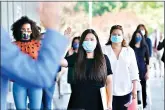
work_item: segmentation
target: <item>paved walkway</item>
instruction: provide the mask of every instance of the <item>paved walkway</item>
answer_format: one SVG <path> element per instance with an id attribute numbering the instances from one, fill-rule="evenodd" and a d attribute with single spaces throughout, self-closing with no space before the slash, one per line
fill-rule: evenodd
<path id="1" fill-rule="evenodd" d="M 151 100 L 152 98 L 151 102 L 152 100 L 151 110 L 164 110 L 164 78 L 153 78 L 150 80 L 151 94 Z"/>
<path id="2" fill-rule="evenodd" d="M 164 109 L 164 77 L 160 77 L 160 73 L 162 73 L 162 75 L 164 75 L 163 72 L 164 74 L 164 69 L 161 71 L 159 71 L 158 67 L 155 71 L 154 68 L 155 67 L 151 66 L 152 67 L 150 73 L 150 79 L 149 83 L 150 82 L 151 102 L 151 108 L 149 109 L 149 106 L 146 110 L 165 110 Z M 155 72 L 157 75 L 157 77 L 155 77 Z"/>

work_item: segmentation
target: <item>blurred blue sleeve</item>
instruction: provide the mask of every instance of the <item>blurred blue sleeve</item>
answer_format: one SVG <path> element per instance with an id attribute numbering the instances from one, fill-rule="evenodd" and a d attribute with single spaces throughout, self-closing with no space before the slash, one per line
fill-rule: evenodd
<path id="1" fill-rule="evenodd" d="M 15 81 L 24 86 L 29 87 L 33 86 L 34 87 L 50 87 L 54 81 L 54 79 L 59 68 L 59 64 L 61 59 L 65 52 L 66 48 L 68 44 L 68 39 L 54 30 L 48 29 L 47 30 L 45 34 L 45 38 L 43 40 L 41 48 L 39 53 L 38 60 L 34 60 L 29 56 L 21 52 L 17 46 L 11 43 L 9 36 L 2 27 L 0 27 L 1 31 L 1 75 L 7 76 L 10 79 Z"/>
<path id="2" fill-rule="evenodd" d="M 58 71 L 59 73 L 61 70 L 61 66 L 59 66 Z"/>

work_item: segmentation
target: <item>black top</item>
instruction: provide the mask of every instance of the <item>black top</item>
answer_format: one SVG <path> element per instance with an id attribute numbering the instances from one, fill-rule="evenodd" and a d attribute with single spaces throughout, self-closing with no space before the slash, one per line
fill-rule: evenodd
<path id="1" fill-rule="evenodd" d="M 79 81 L 75 80 L 77 81 L 74 83 L 72 83 L 72 92 L 69 103 L 68 108 L 71 109 L 77 109 L 94 110 L 103 110 L 102 102 L 100 92 L 100 88 L 104 86 L 105 85 L 101 82 L 100 82 L 93 80 L 87 78 L 87 80 Z M 68 66 L 71 67 L 73 67 L 74 66 L 77 55 L 78 54 L 74 54 L 71 56 L 66 58 L 68 62 Z M 94 59 L 86 59 L 86 74 L 88 77 L 88 74 L 91 69 L 92 65 L 94 61 Z M 105 58 L 107 67 L 107 75 L 113 74 L 112 73 L 110 62 L 107 56 L 105 55 L 104 54 Z"/>
<path id="2" fill-rule="evenodd" d="M 163 42 L 159 42 L 159 44 L 157 48 L 158 50 L 162 50 L 160 49 L 165 48 L 165 40 L 164 38 Z M 162 60 L 165 64 L 165 50 L 164 50 L 162 58 Z"/>
<path id="3" fill-rule="evenodd" d="M 141 47 L 139 48 L 135 47 L 134 49 L 135 53 L 138 66 L 140 77 L 140 79 L 144 79 L 145 77 L 145 76 L 147 69 L 147 65 L 149 65 L 149 59 L 150 55 L 149 57 L 149 52 L 147 48 L 148 47 Z"/>
<path id="4" fill-rule="evenodd" d="M 77 57 L 76 53 L 72 53 L 74 54 L 70 56 L 68 56 L 68 51 L 65 57 L 65 58 L 68 62 L 69 63 L 68 68 L 69 66 L 68 71 L 67 82 L 71 84 L 75 81 L 73 80 L 74 78 L 74 68 L 73 67 L 75 61 L 76 55 Z M 73 60 L 74 62 L 72 62 Z"/>
<path id="5" fill-rule="evenodd" d="M 69 57 L 69 50 L 66 54 L 65 58 Z M 75 53 L 76 52 L 72 53 L 75 54 Z"/>
<path id="6" fill-rule="evenodd" d="M 74 74 L 73 71 L 74 66 L 77 56 L 77 55 L 75 52 L 74 54 L 68 57 L 66 57 L 66 61 L 67 59 L 69 69 L 72 69 L 72 73 L 68 72 L 68 74 L 71 73 L 69 74 Z M 93 62 L 94 64 L 94 59 L 85 59 L 86 61 L 86 71 L 87 75 L 86 73 L 87 77 L 89 75 L 88 72 L 89 74 L 91 69 Z M 106 61 L 107 71 L 107 75 L 113 74 L 112 73 L 110 62 L 108 57 L 106 56 L 108 55 L 104 55 Z M 84 81 L 76 81 L 76 83 L 84 83 L 82 84 L 87 83 L 95 84 L 99 84 L 101 83 L 93 80 L 88 79 Z M 75 75 L 72 75 L 72 79 L 74 76 Z M 103 85 L 105 84 L 101 85 L 99 86 L 105 86 Z"/>

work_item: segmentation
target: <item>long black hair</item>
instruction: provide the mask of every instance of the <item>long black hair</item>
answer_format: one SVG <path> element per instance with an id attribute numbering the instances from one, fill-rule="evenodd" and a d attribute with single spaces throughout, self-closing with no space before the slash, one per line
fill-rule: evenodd
<path id="1" fill-rule="evenodd" d="M 144 58 L 145 58 L 146 63 L 148 66 L 149 62 L 149 57 L 150 59 L 149 53 L 149 49 L 144 36 L 142 34 L 140 30 L 136 30 L 133 34 L 132 38 L 130 42 L 130 47 L 133 49 L 135 49 L 136 39 L 136 34 L 139 33 L 141 35 L 142 39 L 140 43 L 140 48 L 142 49 L 146 49 Z"/>
<path id="2" fill-rule="evenodd" d="M 89 77 L 90 79 L 102 82 L 103 81 L 105 83 L 107 73 L 106 69 L 107 71 L 106 63 L 103 52 L 102 51 L 101 46 L 99 41 L 98 36 L 94 30 L 92 29 L 88 29 L 84 31 L 81 36 L 79 47 L 78 51 L 77 58 L 75 65 L 75 72 L 77 79 L 81 80 L 83 79 L 87 79 L 88 75 L 87 77 L 85 73 L 86 71 L 86 64 L 85 66 L 86 59 L 85 61 L 86 57 L 86 52 L 82 46 L 83 43 L 87 35 L 87 34 L 91 33 L 96 37 L 97 43 L 96 47 L 94 51 L 94 62 L 91 69 L 92 69 L 90 73 L 89 72 Z"/>
<path id="3" fill-rule="evenodd" d="M 138 32 L 141 36 L 142 38 L 140 45 L 141 48 L 146 47 L 144 48 L 148 48 L 145 38 L 142 34 L 140 30 L 137 30 L 133 33 L 132 38 L 129 44 L 131 46 L 129 47 L 135 48 L 136 40 L 136 35 Z"/>
<path id="4" fill-rule="evenodd" d="M 73 45 L 75 40 L 79 40 L 80 42 L 80 36 L 76 36 L 78 37 L 74 37 L 72 41 L 72 45 L 71 45 L 74 50 Z"/>
<path id="5" fill-rule="evenodd" d="M 14 37 L 16 41 L 21 41 L 21 36 L 22 34 L 21 29 L 23 25 L 28 23 L 29 24 L 31 25 L 32 33 L 30 37 L 30 39 L 36 40 L 40 40 L 41 39 L 40 30 L 38 26 L 36 24 L 36 22 L 35 22 L 27 17 L 28 16 L 22 16 L 22 17 L 12 24 L 11 29 L 13 32 L 13 37 Z"/>
<path id="6" fill-rule="evenodd" d="M 140 30 L 140 27 L 143 27 L 145 31 L 145 33 L 144 37 L 147 38 L 148 36 L 148 32 L 144 24 L 140 24 L 138 25 L 136 30 Z"/>

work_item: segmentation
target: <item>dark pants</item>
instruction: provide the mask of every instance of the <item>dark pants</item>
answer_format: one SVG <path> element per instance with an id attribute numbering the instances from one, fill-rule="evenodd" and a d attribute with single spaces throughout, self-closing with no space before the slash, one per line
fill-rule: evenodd
<path id="1" fill-rule="evenodd" d="M 147 100 L 146 102 L 147 97 L 146 88 L 146 80 L 144 79 L 140 81 L 142 88 L 142 92 L 143 104 L 143 108 L 145 108 L 147 104 Z"/>
<path id="2" fill-rule="evenodd" d="M 113 103 L 112 104 L 113 110 L 127 110 L 127 106 L 126 108 L 124 105 L 129 102 L 131 97 L 131 93 L 129 94 L 128 94 L 124 96 L 113 96 Z"/>
<path id="3" fill-rule="evenodd" d="M 43 93 L 42 102 L 42 107 L 41 108 L 45 110 L 49 110 L 53 108 L 51 108 L 53 96 L 55 88 L 55 84 L 54 84 L 49 88 L 47 88 L 43 89 Z"/>

